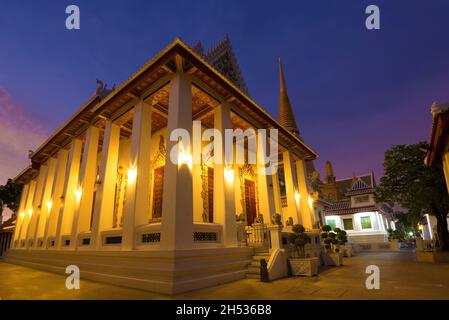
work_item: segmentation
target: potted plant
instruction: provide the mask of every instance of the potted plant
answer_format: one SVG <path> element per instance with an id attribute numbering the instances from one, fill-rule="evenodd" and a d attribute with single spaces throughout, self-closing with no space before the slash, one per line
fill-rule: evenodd
<path id="1" fill-rule="evenodd" d="M 333 232 L 331 226 L 325 225 L 320 229 L 322 230 L 321 237 L 325 245 L 325 252 L 321 253 L 322 260 L 324 265 L 330 265 L 341 266 L 343 263 L 343 253 L 341 252 L 339 246 L 338 233 L 339 231 L 343 237 L 343 234 L 339 228 L 335 228 Z"/>
<path id="2" fill-rule="evenodd" d="M 346 231 L 338 228 L 335 228 L 334 231 L 336 234 L 337 247 L 339 250 L 343 255 L 343 256 L 348 257 L 352 256 L 352 249 L 346 246 L 347 241 L 348 243 L 347 235 Z"/>
<path id="3" fill-rule="evenodd" d="M 391 244 L 391 250 L 394 251 L 400 251 L 400 242 L 399 232 L 390 228 L 388 229 L 387 230 L 388 234 L 388 238 Z"/>
<path id="4" fill-rule="evenodd" d="M 319 259 L 315 257 L 306 257 L 305 250 L 305 246 L 310 242 L 310 238 L 305 232 L 305 228 L 301 225 L 297 224 L 292 227 L 293 233 L 289 236 L 288 241 L 293 250 L 292 257 L 289 258 L 289 264 L 292 275 L 298 276 L 300 275 L 309 276 L 318 275 Z"/>

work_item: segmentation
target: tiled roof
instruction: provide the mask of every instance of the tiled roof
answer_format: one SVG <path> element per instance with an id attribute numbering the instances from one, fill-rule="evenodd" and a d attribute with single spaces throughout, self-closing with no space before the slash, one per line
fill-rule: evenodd
<path id="1" fill-rule="evenodd" d="M 378 208 L 374 205 L 369 205 L 371 206 L 356 207 L 350 208 L 349 206 L 346 208 L 341 208 L 337 209 L 329 208 L 325 210 L 325 215 L 337 215 L 352 214 L 362 212 L 371 212 L 378 211 Z"/>
<path id="2" fill-rule="evenodd" d="M 336 185 L 340 193 L 344 195 L 351 195 L 372 192 L 374 192 L 375 183 L 373 173 L 362 175 L 344 179 L 338 180 L 336 181 Z M 353 182 L 355 178 L 355 183 Z"/>

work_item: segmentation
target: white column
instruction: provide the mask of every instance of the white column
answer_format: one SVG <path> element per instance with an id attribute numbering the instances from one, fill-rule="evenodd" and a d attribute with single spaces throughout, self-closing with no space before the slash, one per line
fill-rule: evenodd
<path id="1" fill-rule="evenodd" d="M 279 181 L 278 170 L 277 173 L 272 176 L 272 180 L 274 199 L 275 208 L 275 212 L 280 214 L 282 218 L 282 221 L 284 221 L 284 217 L 282 215 L 282 204 L 280 190 Z"/>
<path id="2" fill-rule="evenodd" d="M 285 181 L 286 185 L 287 207 L 288 216 L 283 218 L 287 219 L 290 217 L 292 217 L 295 224 L 297 223 L 302 224 L 302 221 L 299 209 L 299 203 L 297 200 L 298 188 L 296 180 L 295 167 L 293 161 L 293 157 L 290 151 L 283 151 L 283 158 Z M 301 196 L 306 196 L 305 194 Z"/>
<path id="3" fill-rule="evenodd" d="M 112 228 L 113 222 L 114 200 L 115 196 L 116 178 L 119 151 L 120 131 L 120 127 L 112 122 L 111 120 L 107 120 L 105 127 L 105 130 L 99 176 L 100 180 L 97 189 L 94 210 L 92 228 L 92 243 L 95 248 L 98 248 L 102 245 L 100 232 L 103 230 Z"/>
<path id="4" fill-rule="evenodd" d="M 20 246 L 20 238 L 21 230 L 23 225 L 23 221 L 25 216 L 25 211 L 26 201 L 28 196 L 28 192 L 30 187 L 30 183 L 29 183 L 25 185 L 24 185 L 22 189 L 20 205 L 19 204 L 19 209 L 17 215 L 17 220 L 15 229 L 14 234 L 13 241 L 18 240 L 17 245 L 15 248 L 19 248 Z"/>
<path id="5" fill-rule="evenodd" d="M 30 185 L 27 196 L 25 208 L 24 217 L 22 220 L 22 224 L 20 236 L 20 240 L 25 240 L 25 243 L 27 238 L 28 229 L 33 212 L 33 201 L 36 188 L 36 180 L 31 180 Z"/>
<path id="6" fill-rule="evenodd" d="M 56 165 L 56 170 L 52 187 L 51 199 L 52 203 L 46 223 L 44 235 L 44 246 L 47 247 L 48 245 L 48 238 L 56 235 L 56 230 L 60 208 L 62 201 L 61 197 L 63 193 L 63 190 L 66 172 L 67 163 L 68 155 L 68 151 L 64 149 L 60 149 L 57 156 Z"/>
<path id="7" fill-rule="evenodd" d="M 173 163 L 170 159 L 170 151 L 178 142 L 170 141 L 169 137 L 172 131 L 179 128 L 186 129 L 191 136 L 192 130 L 192 105 L 191 82 L 187 74 L 177 73 L 170 82 L 169 109 L 167 132 L 167 159 L 164 172 L 164 183 L 163 200 L 162 221 L 161 244 L 162 248 L 171 250 L 185 248 L 190 248 L 193 244 L 193 195 L 192 174 L 188 165 L 180 165 Z"/>
<path id="8" fill-rule="evenodd" d="M 97 160 L 99 136 L 99 130 L 96 126 L 91 126 L 87 129 L 86 134 L 79 178 L 77 194 L 77 200 L 75 212 L 73 218 L 70 246 L 72 248 L 77 246 L 77 238 L 79 233 L 91 230 L 90 229 L 92 208 L 97 170 Z"/>
<path id="9" fill-rule="evenodd" d="M 311 195 L 308 184 L 307 180 L 308 180 L 306 169 L 305 162 L 304 160 L 296 160 L 296 167 L 298 186 L 298 191 L 300 195 L 300 203 L 302 222 L 303 226 L 307 229 L 312 229 L 313 225 L 315 221 L 313 207 L 313 202 L 309 205 L 309 198 Z"/>
<path id="10" fill-rule="evenodd" d="M 133 125 L 131 140 L 131 145 L 130 164 L 128 170 L 128 180 L 126 188 L 126 197 L 125 201 L 123 225 L 122 250 L 131 250 L 134 248 L 135 234 L 135 226 L 147 224 L 150 213 L 149 191 L 150 177 L 150 160 L 151 138 L 152 106 L 147 104 L 141 99 L 134 108 Z"/>
<path id="11" fill-rule="evenodd" d="M 259 207 L 260 211 L 263 215 L 266 224 L 271 224 L 271 217 L 276 213 L 274 197 L 274 193 L 272 181 L 273 175 L 267 175 L 266 172 L 265 157 L 267 149 L 267 136 L 261 132 L 259 132 L 257 138 L 257 167 L 258 187 Z"/>
<path id="12" fill-rule="evenodd" d="M 234 179 L 239 179 L 235 174 L 232 159 L 229 159 L 230 155 L 228 155 L 228 161 L 226 161 L 225 148 L 225 129 L 232 129 L 230 114 L 230 106 L 225 103 L 215 108 L 214 114 L 214 127 L 221 132 L 221 141 L 217 142 L 221 145 L 222 155 L 220 163 L 214 163 L 214 183 L 213 200 L 214 210 L 213 208 L 215 222 L 222 224 L 223 228 L 222 239 L 223 246 L 237 246 L 237 237 L 236 220 L 235 216 L 236 212 L 234 183 Z M 225 174 L 225 170 L 228 172 L 226 178 Z"/>
<path id="13" fill-rule="evenodd" d="M 56 164 L 56 159 L 52 157 L 47 161 L 47 168 L 45 176 L 45 184 L 42 199 L 40 211 L 39 211 L 36 224 L 37 224 L 35 231 L 34 238 L 34 246 L 39 248 L 38 242 L 38 238 L 44 236 L 45 229 L 48 216 L 52 206 L 51 196 L 52 188 L 54 180 Z"/>
<path id="14" fill-rule="evenodd" d="M 78 186 L 79 172 L 81 155 L 82 145 L 82 141 L 79 139 L 74 139 L 72 142 L 69 157 L 68 172 L 66 176 L 63 192 L 63 200 L 59 215 L 59 219 L 57 227 L 55 245 L 57 249 L 60 249 L 62 245 L 61 238 L 62 235 L 70 234 L 73 222 L 73 217 L 76 206 L 76 193 Z"/>
<path id="15" fill-rule="evenodd" d="M 26 248 L 30 248 L 30 240 L 33 240 L 34 238 L 35 231 L 39 214 L 41 202 L 42 202 L 42 196 L 44 187 L 46 171 L 47 171 L 47 165 L 41 165 L 39 169 L 39 173 L 37 179 L 36 188 L 32 205 L 32 212 L 26 235 Z"/>

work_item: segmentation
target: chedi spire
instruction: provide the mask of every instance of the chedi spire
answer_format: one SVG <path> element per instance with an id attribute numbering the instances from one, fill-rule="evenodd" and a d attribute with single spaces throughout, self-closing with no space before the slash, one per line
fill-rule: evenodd
<path id="1" fill-rule="evenodd" d="M 300 137 L 294 114 L 292 109 L 288 95 L 284 77 L 282 65 L 281 58 L 279 58 L 279 66 L 280 88 L 279 116 L 278 119 L 280 124 L 285 128 L 296 136 Z"/>

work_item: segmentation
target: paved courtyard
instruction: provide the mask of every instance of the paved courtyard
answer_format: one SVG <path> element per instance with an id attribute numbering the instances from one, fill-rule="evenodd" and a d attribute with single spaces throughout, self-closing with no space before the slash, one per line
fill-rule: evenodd
<path id="1" fill-rule="evenodd" d="M 40 271 L 0 262 L 0 299 L 9 299 L 235 299 L 239 300 L 250 299 L 425 299 L 449 299 L 449 264 L 427 264 L 414 261 L 414 254 L 408 251 L 400 253 L 364 253 L 344 260 L 345 265 L 341 267 L 330 267 L 323 269 L 318 277 L 309 278 L 303 277 L 286 278 L 268 283 L 262 283 L 253 279 L 247 279 L 174 296 L 170 296 L 109 285 L 85 280 L 81 280 L 81 290 L 66 290 L 65 285 L 65 276 Z M 366 290 L 365 285 L 366 276 L 365 271 L 367 265 L 377 265 L 380 269 L 380 290 Z"/>

